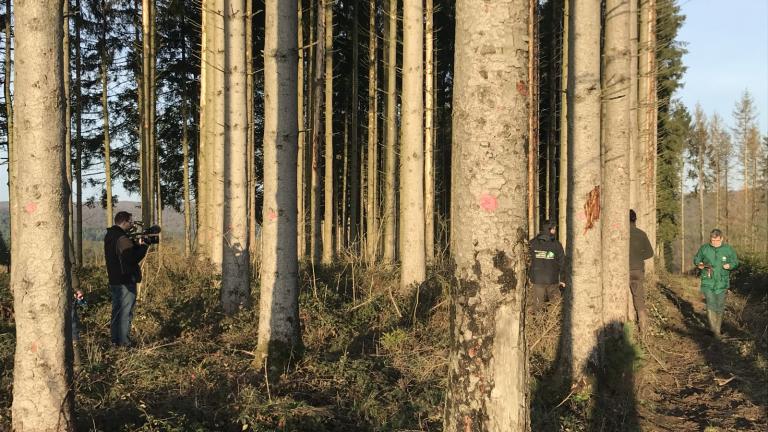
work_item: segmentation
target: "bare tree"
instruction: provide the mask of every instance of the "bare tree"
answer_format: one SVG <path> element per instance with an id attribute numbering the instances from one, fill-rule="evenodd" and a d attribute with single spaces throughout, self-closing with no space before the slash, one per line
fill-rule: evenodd
<path id="1" fill-rule="evenodd" d="M 16 324 L 16 342 L 12 412 L 12 428 L 16 431 L 75 431 L 74 419 L 71 365 L 67 364 L 67 350 L 70 334 L 68 324 L 71 291 L 67 255 L 67 229 L 52 221 L 68 221 L 65 151 L 62 5 L 60 1 L 16 0 L 14 12 L 16 30 L 15 49 L 17 58 L 15 80 L 14 142 L 17 146 L 12 162 L 23 176 L 19 176 L 14 184 L 14 196 L 20 204 L 15 225 L 17 243 L 25 246 L 12 248 L 11 290 L 14 294 L 14 312 Z"/>
<path id="2" fill-rule="evenodd" d="M 334 0 L 328 0 L 323 3 L 324 9 L 321 13 L 325 14 L 325 101 L 325 110 L 324 169 L 324 205 L 322 263 L 331 264 L 334 257 L 334 224 L 336 207 L 334 203 L 334 153 L 333 130 L 333 26 L 334 15 L 333 10 Z"/>
<path id="3" fill-rule="evenodd" d="M 383 262 L 390 264 L 395 261 L 396 243 L 396 221 L 397 208 L 396 193 L 397 153 L 396 149 L 398 140 L 397 119 L 397 56 L 398 34 L 398 0 L 386 0 L 385 4 L 388 8 L 384 29 L 387 45 L 386 76 L 387 81 L 386 106 L 386 129 L 385 140 L 383 196 L 382 214 L 383 232 Z"/>
<path id="4" fill-rule="evenodd" d="M 452 296 L 452 342 L 444 430 L 454 432 L 467 431 L 512 432 L 529 430 L 526 342 L 524 336 L 524 294 L 527 275 L 527 156 L 528 106 L 526 92 L 520 90 L 527 82 L 529 0 L 500 0 L 479 4 L 474 0 L 457 0 L 456 5 L 456 38 L 455 59 L 452 174 L 452 254 L 456 263 Z"/>
<path id="5" fill-rule="evenodd" d="M 435 141 L 435 124 L 434 120 L 435 108 L 434 38 L 434 0 L 426 0 L 425 21 L 425 67 L 424 76 L 425 80 L 424 103 L 424 126 L 425 130 L 424 151 L 424 180 L 425 184 L 424 193 L 425 237 L 425 252 L 427 262 L 432 262 L 434 258 L 435 238 L 435 163 L 434 159 Z"/>
<path id="6" fill-rule="evenodd" d="M 297 63 L 296 0 L 267 0 L 265 6 L 265 121 L 264 144 L 264 206 L 262 240 L 262 261 L 258 353 L 258 362 L 267 362 L 267 366 L 276 371 L 281 371 L 290 353 L 299 343 L 298 288 L 298 266 L 296 248 L 296 180 L 295 171 L 297 151 Z"/>
<path id="7" fill-rule="evenodd" d="M 367 164 L 366 171 L 367 175 L 366 218 L 366 237 L 367 263 L 372 266 L 378 256 L 379 240 L 378 182 L 378 153 L 377 149 L 378 141 L 377 120 L 378 116 L 377 63 L 378 59 L 377 52 L 376 9 L 376 0 L 369 0 L 368 59 L 369 68 L 368 77 L 368 117 Z"/>
<path id="8" fill-rule="evenodd" d="M 569 54 L 569 117 L 569 172 L 573 173 L 569 181 L 568 220 L 569 231 L 568 240 L 571 259 L 567 313 L 565 320 L 570 321 L 570 326 L 566 326 L 564 338 L 567 365 L 573 378 L 577 379 L 584 374 L 587 360 L 596 343 L 596 333 L 601 323 L 602 267 L 601 237 L 602 223 L 600 219 L 601 169 L 600 122 L 601 103 L 600 98 L 600 46 L 601 14 L 599 2 L 573 2 L 570 17 L 571 50 Z"/>
<path id="9" fill-rule="evenodd" d="M 602 239 L 603 281 L 603 324 L 626 321 L 628 316 L 627 304 L 629 273 L 629 209 L 627 199 L 629 195 L 629 90 L 630 51 L 629 42 L 629 0 L 606 0 L 604 50 L 605 66 L 603 74 L 603 185 L 602 214 L 604 214 Z"/>

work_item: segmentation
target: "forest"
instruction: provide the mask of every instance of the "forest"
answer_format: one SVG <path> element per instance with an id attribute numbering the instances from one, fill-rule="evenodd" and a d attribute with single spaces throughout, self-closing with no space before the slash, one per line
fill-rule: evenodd
<path id="1" fill-rule="evenodd" d="M 680 97 L 687 69 L 680 31 L 686 19 L 677 0 L 3 0 L 1 39 L 0 153 L 8 181 L 8 203 L 0 203 L 0 430 L 18 431 L 761 431 L 768 427 L 768 137 L 748 82 L 730 113 L 707 112 L 701 105 L 686 106 Z M 538 263 L 559 254 L 553 282 L 543 282 Z M 636 260 L 638 231 L 647 240 L 650 255 Z M 541 255 L 538 240 L 562 247 Z"/>

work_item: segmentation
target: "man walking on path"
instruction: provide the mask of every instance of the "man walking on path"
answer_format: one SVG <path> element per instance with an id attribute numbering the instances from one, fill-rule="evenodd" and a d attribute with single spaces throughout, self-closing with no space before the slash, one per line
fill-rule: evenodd
<path id="1" fill-rule="evenodd" d="M 111 335 L 112 343 L 117 346 L 130 346 L 129 334 L 136 298 L 136 286 L 142 279 L 140 263 L 146 255 L 148 247 L 140 236 L 136 242 L 128 237 L 128 232 L 134 226 L 131 214 L 122 210 L 116 214 L 114 218 L 115 225 L 107 229 L 107 233 L 104 239 L 104 252 L 112 298 Z"/>
<path id="2" fill-rule="evenodd" d="M 645 260 L 653 258 L 654 254 L 652 246 L 645 232 L 636 226 L 637 216 L 634 210 L 630 210 L 629 214 L 630 220 L 630 243 L 629 259 L 630 281 L 630 288 L 637 316 L 637 320 L 640 331 L 643 332 L 647 329 L 647 316 L 645 302 L 645 289 L 644 285 L 645 273 Z"/>
<path id="3" fill-rule="evenodd" d="M 731 246 L 724 243 L 722 231 L 715 229 L 710 232 L 710 242 L 701 246 L 693 259 L 693 263 L 700 271 L 701 290 L 706 301 L 708 319 L 711 331 L 716 338 L 720 338 L 723 312 L 724 312 L 726 294 L 730 283 L 730 272 L 738 267 L 739 263 L 735 252 Z"/>
<path id="4" fill-rule="evenodd" d="M 541 232 L 530 242 L 530 256 L 531 260 L 530 277 L 533 287 L 533 300 L 532 311 L 540 310 L 544 303 L 560 296 L 560 288 L 565 286 L 564 279 L 564 262 L 565 258 L 563 248 L 556 236 L 556 225 L 548 221 L 543 224 Z"/>

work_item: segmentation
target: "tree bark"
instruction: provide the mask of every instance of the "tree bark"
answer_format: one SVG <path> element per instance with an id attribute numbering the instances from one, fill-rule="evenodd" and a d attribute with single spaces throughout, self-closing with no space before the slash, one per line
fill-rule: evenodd
<path id="1" fill-rule="evenodd" d="M 188 99 L 188 93 L 185 88 L 182 92 L 181 108 L 182 122 L 182 141 L 183 163 L 183 191 L 184 213 L 184 251 L 187 258 L 191 256 L 192 246 L 191 230 L 192 220 L 192 210 L 190 184 L 190 174 L 189 170 L 190 164 L 189 138 L 188 123 L 189 118 Z M 187 57 L 187 38 L 186 33 L 182 33 L 182 63 L 186 65 Z M 181 14 L 183 20 L 186 20 L 186 14 L 182 8 Z"/>
<path id="2" fill-rule="evenodd" d="M 222 277 L 221 303 L 226 314 L 232 314 L 243 308 L 250 307 L 250 262 L 248 242 L 248 162 L 246 157 L 248 146 L 248 106 L 246 52 L 249 45 L 246 39 L 246 0 L 227 0 L 225 3 L 224 30 L 226 34 L 224 50 L 225 64 L 225 93 L 226 115 L 224 147 L 224 213 Z"/>
<path id="3" fill-rule="evenodd" d="M 528 41 L 529 45 L 528 52 L 529 59 L 528 64 L 528 74 L 529 78 L 527 91 L 529 98 L 528 102 L 530 106 L 529 112 L 528 131 L 529 150 L 528 151 L 528 180 L 529 184 L 528 191 L 528 237 L 532 236 L 537 232 L 536 228 L 538 216 L 536 210 L 538 195 L 538 160 L 539 156 L 537 127 L 538 121 L 538 108 L 535 95 L 538 84 L 536 77 L 537 45 L 536 25 L 537 15 L 537 0 L 529 0 L 528 37 Z"/>
<path id="4" fill-rule="evenodd" d="M 306 257 L 306 247 L 305 192 L 306 151 L 305 145 L 306 141 L 306 128 L 304 102 L 305 69 L 304 66 L 305 57 L 304 52 L 305 48 L 304 43 L 304 27 L 303 0 L 297 0 L 298 18 L 297 27 L 298 51 L 297 76 L 298 80 L 297 87 L 297 111 L 298 133 L 297 168 L 297 253 L 300 260 Z"/>
<path id="5" fill-rule="evenodd" d="M 76 97 L 76 113 L 75 117 L 76 127 L 76 146 L 75 165 L 76 199 L 75 239 L 76 259 L 76 266 L 79 268 L 83 266 L 83 200 L 82 167 L 83 150 L 82 135 L 82 68 L 81 41 L 81 4 L 80 0 L 75 0 L 76 15 L 75 22 L 75 78 L 77 90 Z"/>
<path id="6" fill-rule="evenodd" d="M 152 0 L 142 0 L 142 66 L 141 71 L 142 95 L 140 120 L 142 125 L 140 152 L 141 156 L 140 168 L 142 180 L 141 198 L 142 202 L 142 221 L 151 222 L 153 218 L 154 201 L 152 168 L 151 143 L 151 119 L 148 108 L 151 101 L 150 65 L 151 61 L 151 4 Z"/>
<path id="7" fill-rule="evenodd" d="M 328 0 L 323 3 L 326 23 L 324 37 L 325 48 L 324 52 L 325 56 L 325 113 L 324 118 L 325 122 L 324 157 L 324 202 L 323 235 L 322 263 L 327 265 L 332 263 L 334 258 L 334 225 L 336 209 L 334 203 L 334 163 L 333 122 L 333 9 L 334 0 Z"/>
<path id="8" fill-rule="evenodd" d="M 656 115 L 655 80 L 656 76 L 655 65 L 655 18 L 656 0 L 640 0 L 640 15 L 639 44 L 640 50 L 639 73 L 639 136 L 638 151 L 643 155 L 640 159 L 639 169 L 638 218 L 637 225 L 646 232 L 652 245 L 656 246 L 656 237 L 655 233 L 656 219 L 655 203 L 656 159 Z M 646 273 L 655 273 L 654 260 L 649 260 L 646 264 Z"/>
<path id="9" fill-rule="evenodd" d="M 639 145 L 639 114 L 641 110 L 638 97 L 639 87 L 639 27 L 638 0 L 629 0 L 629 35 L 630 55 L 631 59 L 629 73 L 629 102 L 630 106 L 629 127 L 629 144 L 630 150 L 629 161 L 630 179 L 629 208 L 636 210 L 639 215 L 640 174 L 640 164 L 642 160 L 642 156 Z M 634 310 L 632 306 L 629 310 Z"/>
<path id="10" fill-rule="evenodd" d="M 433 0 L 426 0 L 425 35 L 425 67 L 424 76 L 425 80 L 424 105 L 424 126 L 425 131 L 424 150 L 425 159 L 424 164 L 424 180 L 425 184 L 424 193 L 425 240 L 425 257 L 428 264 L 434 262 L 435 236 L 435 196 L 434 127 L 435 95 L 434 64 L 434 5 Z"/>
<path id="11" fill-rule="evenodd" d="M 100 40 L 101 48 L 101 73 L 102 97 L 103 137 L 103 142 L 105 173 L 106 205 L 106 217 L 105 226 L 110 228 L 113 224 L 112 184 L 110 145 L 110 126 L 108 96 L 108 76 L 109 60 L 107 50 L 107 7 L 106 2 L 101 3 L 102 11 L 102 16 Z"/>
<path id="12" fill-rule="evenodd" d="M 526 341 L 524 335 L 524 310 L 527 273 L 527 136 L 529 123 L 527 86 L 528 76 L 528 35 L 529 0 L 502 0 L 480 4 L 471 0 L 458 0 L 456 4 L 456 31 L 453 132 L 451 226 L 451 249 L 455 264 L 452 298 L 452 344 L 449 361 L 449 377 L 444 431 L 475 431 L 504 432 L 529 430 Z"/>
<path id="13" fill-rule="evenodd" d="M 265 6 L 265 119 L 264 152 L 264 201 L 261 288 L 257 359 L 262 365 L 265 360 L 271 371 L 282 371 L 291 353 L 300 343 L 298 307 L 298 266 L 296 248 L 296 179 L 295 173 L 297 144 L 297 65 L 296 0 L 267 0 Z"/>
<path id="14" fill-rule="evenodd" d="M 378 59 L 377 51 L 376 16 L 376 0 L 369 0 L 369 27 L 368 62 L 369 66 L 368 79 L 368 124 L 367 157 L 366 237 L 367 261 L 368 265 L 373 265 L 377 259 L 379 246 L 379 226 L 378 197 L 378 135 L 377 130 L 378 90 L 377 63 Z"/>
<path id="15" fill-rule="evenodd" d="M 397 213 L 396 190 L 396 175 L 397 169 L 396 148 L 398 139 L 397 120 L 397 71 L 398 17 L 397 0 L 388 0 L 384 3 L 388 6 L 387 19 L 384 30 L 387 41 L 387 60 L 386 64 L 387 94 L 386 106 L 387 110 L 386 119 L 384 183 L 383 187 L 383 212 L 382 216 L 383 228 L 383 262 L 389 264 L 395 263 L 396 245 L 396 217 Z M 409 185 L 414 188 L 417 185 Z"/>
<path id="16" fill-rule="evenodd" d="M 400 254 L 402 259 L 401 272 L 401 288 L 405 290 L 422 283 L 426 279 L 424 229 L 424 125 L 423 121 L 424 109 L 424 64 L 423 60 L 424 46 L 424 10 L 421 0 L 404 0 L 403 7 L 403 70 L 401 170 L 402 180 L 400 184 Z"/>
<path id="17" fill-rule="evenodd" d="M 256 176 L 255 143 L 254 91 L 253 30 L 253 0 L 246 0 L 245 13 L 245 69 L 246 81 L 245 85 L 247 133 L 247 176 L 246 187 L 248 222 L 247 230 L 249 257 L 249 265 L 253 263 L 260 250 L 260 244 L 257 234 L 257 214 L 261 210 L 257 208 L 256 193 L 257 180 Z"/>
<path id="18" fill-rule="evenodd" d="M 211 46 L 209 42 L 211 38 L 210 31 L 210 0 L 202 0 L 201 7 L 201 33 L 200 64 L 199 127 L 198 150 L 198 157 L 196 161 L 197 177 L 196 210 L 197 222 L 195 249 L 196 254 L 203 258 L 210 258 L 208 243 L 209 239 L 209 207 L 208 186 L 210 177 L 208 169 L 210 156 L 209 151 L 210 144 L 209 137 L 210 122 L 208 120 L 210 116 L 209 94 L 210 90 L 208 85 L 211 73 L 210 62 L 211 58 L 210 53 Z"/>
<path id="19" fill-rule="evenodd" d="M 227 0 L 214 0 L 212 18 L 212 26 L 214 34 L 213 53 L 213 76 L 214 84 L 213 88 L 212 119 L 211 124 L 213 131 L 211 158 L 212 173 L 210 193 L 211 203 L 210 209 L 211 213 L 211 262 L 216 272 L 222 272 L 223 260 L 224 238 L 225 179 L 226 173 L 226 126 L 228 122 L 226 111 L 227 107 L 226 98 L 230 93 L 230 85 L 225 72 L 226 63 L 225 18 Z"/>
<path id="20" fill-rule="evenodd" d="M 604 115 L 603 134 L 604 143 L 603 172 L 604 195 L 602 201 L 604 218 L 602 228 L 603 291 L 602 295 L 603 311 L 603 326 L 626 322 L 628 315 L 626 307 L 628 301 L 629 261 L 629 235 L 630 225 L 628 216 L 629 176 L 629 80 L 630 58 L 629 35 L 629 0 L 606 0 L 605 32 L 604 47 L 605 69 L 603 75 L 603 111 Z"/>
<path id="21" fill-rule="evenodd" d="M 75 431 L 74 400 L 71 365 L 67 364 L 67 347 L 71 341 L 69 317 L 71 289 L 67 258 L 67 231 L 54 221 L 68 221 L 65 151 L 62 3 L 58 1 L 16 0 L 14 9 L 16 64 L 14 89 L 16 102 L 14 140 L 16 145 L 14 162 L 20 175 L 14 184 L 14 196 L 21 205 L 14 223 L 18 243 L 25 246 L 12 248 L 11 290 L 14 294 L 14 307 L 16 326 L 16 350 L 14 360 L 13 401 L 11 409 L 13 431 Z"/>
<path id="22" fill-rule="evenodd" d="M 572 263 L 567 283 L 564 344 L 566 367 L 574 381 L 583 376 L 588 358 L 595 345 L 597 332 L 601 323 L 602 265 L 601 238 L 602 222 L 599 218 L 600 197 L 602 181 L 601 177 L 600 118 L 601 109 L 600 68 L 600 44 L 601 12 L 599 2 L 575 2 L 571 5 L 570 24 L 571 48 L 569 62 L 569 114 L 571 118 L 569 134 L 569 172 L 574 174 L 570 179 L 568 187 L 570 193 L 568 202 L 569 228 L 568 241 Z"/>
<path id="23" fill-rule="evenodd" d="M 564 247 L 568 248 L 567 239 L 567 233 L 570 228 L 567 224 L 567 203 L 569 195 L 568 184 L 568 177 L 570 173 L 568 170 L 568 132 L 569 128 L 568 123 L 568 98 L 569 90 L 568 85 L 569 53 L 570 35 L 569 37 L 570 6 L 571 0 L 563 0 L 563 18 L 562 23 L 563 29 L 562 33 L 561 78 L 560 133 L 559 188 L 558 230 L 559 240 Z"/>
<path id="24" fill-rule="evenodd" d="M 321 258 L 320 191 L 320 149 L 322 133 L 321 110 L 320 96 L 323 91 L 323 84 L 325 72 L 325 43 L 319 41 L 325 41 L 325 24 L 326 20 L 325 7 L 326 0 L 318 0 L 316 16 L 317 26 L 315 34 L 315 43 L 314 53 L 315 59 L 313 86 L 312 150 L 311 161 L 312 168 L 311 179 L 311 203 L 310 207 L 311 229 L 310 249 L 312 263 L 318 263 Z"/>

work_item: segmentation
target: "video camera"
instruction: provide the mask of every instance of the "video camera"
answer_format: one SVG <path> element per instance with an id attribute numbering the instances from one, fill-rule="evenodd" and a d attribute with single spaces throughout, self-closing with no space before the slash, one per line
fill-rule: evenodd
<path id="1" fill-rule="evenodd" d="M 145 228 L 144 222 L 140 221 L 134 221 L 134 225 L 127 233 L 128 237 L 135 241 L 142 239 L 144 243 L 149 245 L 154 244 L 160 244 L 160 239 L 161 227 L 157 225 L 153 225 Z"/>

